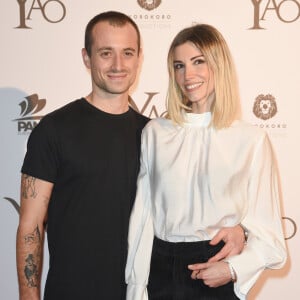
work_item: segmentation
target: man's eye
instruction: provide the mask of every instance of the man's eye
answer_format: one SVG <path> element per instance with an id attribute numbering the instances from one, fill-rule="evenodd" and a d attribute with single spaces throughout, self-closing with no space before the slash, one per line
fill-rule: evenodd
<path id="1" fill-rule="evenodd" d="M 104 52 L 102 52 L 99 54 L 103 57 L 108 57 L 112 54 L 108 51 Z"/>
<path id="2" fill-rule="evenodd" d="M 125 54 L 125 56 L 133 56 L 134 55 L 132 51 L 126 51 Z"/>

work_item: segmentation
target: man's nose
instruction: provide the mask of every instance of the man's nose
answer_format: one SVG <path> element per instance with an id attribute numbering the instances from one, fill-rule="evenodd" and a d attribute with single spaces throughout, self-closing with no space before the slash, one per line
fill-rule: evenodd
<path id="1" fill-rule="evenodd" d="M 112 66 L 114 70 L 121 70 L 123 65 L 123 59 L 122 55 L 118 54 L 116 54 L 113 59 L 113 61 Z"/>

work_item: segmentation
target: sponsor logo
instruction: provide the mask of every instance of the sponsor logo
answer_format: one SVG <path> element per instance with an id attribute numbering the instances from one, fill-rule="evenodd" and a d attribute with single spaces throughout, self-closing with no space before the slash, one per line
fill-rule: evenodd
<path id="1" fill-rule="evenodd" d="M 268 130 L 277 131 L 277 133 L 283 133 L 283 130 L 287 128 L 287 124 L 282 122 L 276 122 L 268 121 L 271 119 L 276 115 L 278 111 L 277 109 L 277 105 L 275 97 L 270 94 L 259 94 L 255 99 L 253 106 L 253 113 L 257 118 L 262 120 L 262 122 L 260 123 L 255 123 L 254 125 L 264 129 Z"/>
<path id="2" fill-rule="evenodd" d="M 33 94 L 24 98 L 26 99 L 19 103 L 19 105 L 21 108 L 20 118 L 15 119 L 12 121 L 17 121 L 18 127 L 18 132 L 19 134 L 30 133 L 35 126 L 36 126 L 38 122 L 43 116 L 39 115 L 35 115 L 39 112 L 44 108 L 46 104 L 46 100 L 44 99 L 39 99 L 37 94 Z"/>
<path id="3" fill-rule="evenodd" d="M 282 217 L 283 221 L 284 220 L 286 227 L 285 225 L 285 230 L 289 233 L 285 232 L 285 239 L 287 240 L 291 239 L 296 235 L 297 231 L 297 225 L 295 221 L 291 218 L 287 217 Z"/>
<path id="4" fill-rule="evenodd" d="M 169 29 L 171 25 L 170 24 L 172 17 L 169 13 L 165 12 L 156 13 L 155 10 L 156 9 L 160 6 L 162 1 L 160 0 L 138 0 L 137 2 L 139 7 L 149 12 L 140 13 L 142 12 L 140 10 L 133 13 L 129 15 L 134 21 L 136 21 L 141 29 L 159 29 L 157 30 Z"/>
<path id="5" fill-rule="evenodd" d="M 156 8 L 161 4 L 161 0 L 139 0 L 137 1 L 140 6 L 145 9 L 150 11 Z"/>
<path id="6" fill-rule="evenodd" d="M 59 23 L 65 18 L 66 14 L 66 8 L 63 2 L 59 0 L 49 0 L 45 1 L 37 0 L 32 0 L 27 2 L 27 0 L 17 0 L 19 7 L 19 25 L 14 28 L 23 29 L 32 29 L 28 25 L 29 20 L 33 19 L 32 13 L 35 11 L 39 12 L 46 21 L 50 23 Z"/>
<path id="7" fill-rule="evenodd" d="M 142 108 L 140 110 L 132 98 L 128 99 L 130 104 L 135 110 L 144 115 L 146 115 L 146 110 L 148 111 L 147 116 L 150 118 L 162 117 L 166 115 L 167 112 L 166 111 L 160 112 L 159 111 L 156 105 L 152 104 L 153 101 L 152 101 L 155 95 L 160 94 L 157 92 L 147 92 L 145 93 L 148 97 L 144 104 Z"/>
<path id="8" fill-rule="evenodd" d="M 3 199 L 8 201 L 15 209 L 18 214 L 20 214 L 20 207 L 16 200 L 13 199 L 8 197 L 4 197 Z"/>
<path id="9" fill-rule="evenodd" d="M 253 7 L 253 24 L 250 30 L 259 29 L 266 29 L 262 25 L 263 22 L 275 15 L 278 19 L 280 21 L 284 23 L 292 23 L 297 21 L 300 17 L 300 0 L 296 1 L 297 0 L 266 0 L 268 1 L 262 0 L 251 0 Z"/>
<path id="10" fill-rule="evenodd" d="M 277 105 L 274 97 L 270 94 L 265 95 L 261 94 L 260 95 L 256 97 L 253 108 L 253 112 L 257 118 L 259 118 L 263 120 L 266 120 L 272 118 L 277 112 Z"/>

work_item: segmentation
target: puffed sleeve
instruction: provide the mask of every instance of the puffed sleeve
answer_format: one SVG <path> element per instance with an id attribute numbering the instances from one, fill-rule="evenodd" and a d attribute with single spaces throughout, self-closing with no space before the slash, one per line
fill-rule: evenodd
<path id="1" fill-rule="evenodd" d="M 250 176 L 248 183 L 247 203 L 245 216 L 241 223 L 250 231 L 248 242 L 246 246 L 241 254 L 228 259 L 232 265 L 237 274 L 237 281 L 234 285 L 235 293 L 243 300 L 246 295 L 265 268 L 278 269 L 282 267 L 286 261 L 287 255 L 282 226 L 282 220 L 280 210 L 280 194 L 279 189 L 277 165 L 269 138 L 266 133 L 263 133 L 258 141 L 253 154 Z"/>
<path id="2" fill-rule="evenodd" d="M 143 130 L 141 145 L 141 162 L 140 171 L 137 182 L 137 190 L 136 197 L 130 219 L 128 241 L 128 254 L 125 274 L 127 286 L 127 300 L 148 300 L 147 289 L 147 285 L 149 273 L 152 248 L 154 234 L 151 213 L 151 191 L 150 176 L 148 167 L 149 163 L 148 157 L 147 155 L 148 149 L 146 133 Z"/>

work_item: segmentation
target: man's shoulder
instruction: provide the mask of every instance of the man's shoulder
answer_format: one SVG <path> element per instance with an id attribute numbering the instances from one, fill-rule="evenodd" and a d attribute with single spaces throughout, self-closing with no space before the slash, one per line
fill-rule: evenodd
<path id="1" fill-rule="evenodd" d="M 64 105 L 58 108 L 46 115 L 46 117 L 53 118 L 60 118 L 70 114 L 70 113 L 74 113 L 78 111 L 83 104 L 84 100 L 85 99 L 81 98 L 76 100 L 75 100 Z"/>
<path id="2" fill-rule="evenodd" d="M 148 117 L 135 110 L 134 108 L 130 107 L 131 110 L 133 115 L 134 115 L 137 121 L 143 126 L 145 126 L 151 119 Z"/>
<path id="3" fill-rule="evenodd" d="M 33 132 L 35 135 L 39 133 L 43 134 L 46 132 L 56 132 L 60 128 L 64 127 L 65 121 L 66 123 L 68 119 L 72 118 L 72 115 L 77 115 L 81 105 L 83 99 L 78 99 L 73 101 L 66 104 L 65 105 L 50 112 L 44 116 L 34 129 Z"/>

